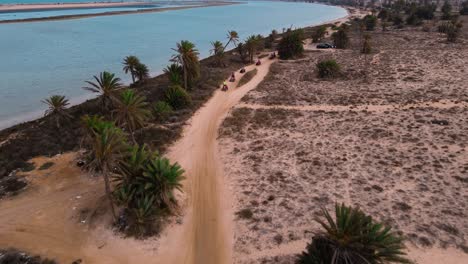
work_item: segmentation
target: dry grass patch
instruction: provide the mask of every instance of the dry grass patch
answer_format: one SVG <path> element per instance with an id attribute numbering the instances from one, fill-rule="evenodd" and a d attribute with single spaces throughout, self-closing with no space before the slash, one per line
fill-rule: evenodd
<path id="1" fill-rule="evenodd" d="M 241 78 L 237 86 L 238 87 L 240 87 L 244 85 L 250 81 L 257 73 L 258 72 L 257 69 L 253 69 L 253 70 L 246 72 Z"/>

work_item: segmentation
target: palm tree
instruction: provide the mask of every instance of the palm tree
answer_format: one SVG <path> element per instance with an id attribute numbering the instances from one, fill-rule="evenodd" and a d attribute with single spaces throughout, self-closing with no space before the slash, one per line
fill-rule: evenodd
<path id="1" fill-rule="evenodd" d="M 222 43 L 220 42 L 222 41 L 213 41 L 215 42 L 211 42 L 212 48 L 210 52 L 214 55 L 216 62 L 217 65 L 223 65 L 224 52 L 224 48 Z"/>
<path id="2" fill-rule="evenodd" d="M 90 169 L 101 172 L 104 178 L 105 187 L 105 191 L 110 203 L 112 213 L 115 221 L 116 219 L 116 215 L 113 202 L 109 178 L 113 168 L 114 168 L 125 155 L 128 148 L 125 139 L 125 135 L 121 129 L 111 126 L 112 127 L 107 127 L 100 133 L 94 135 L 94 140 L 92 146 L 92 150 L 90 162 L 88 165 Z"/>
<path id="3" fill-rule="evenodd" d="M 259 45 L 258 37 L 255 35 L 250 35 L 245 41 L 245 46 L 248 52 L 250 62 L 253 62 L 253 59 L 254 55 L 256 52 Z"/>
<path id="4" fill-rule="evenodd" d="M 227 49 L 226 48 L 231 42 L 234 43 L 235 46 L 236 44 L 239 40 L 239 36 L 237 32 L 235 31 L 228 31 L 227 37 L 228 39 L 228 41 L 224 47 L 223 50 Z"/>
<path id="5" fill-rule="evenodd" d="M 163 70 L 168 76 L 168 78 L 171 84 L 176 85 L 182 85 L 183 71 L 183 67 L 176 63 L 172 63 L 172 64 L 168 66 Z"/>
<path id="6" fill-rule="evenodd" d="M 44 100 L 41 101 L 47 105 L 48 105 L 48 109 L 45 112 L 45 116 L 49 115 L 50 116 L 54 116 L 57 128 L 61 127 L 60 126 L 60 119 L 66 117 L 70 117 L 72 116 L 65 111 L 65 110 L 69 103 L 68 98 L 67 100 L 65 96 L 59 95 L 52 95 L 52 96 Z"/>
<path id="7" fill-rule="evenodd" d="M 117 124 L 127 129 L 131 136 L 133 141 L 135 142 L 134 131 L 139 128 L 144 126 L 146 122 L 149 118 L 151 114 L 150 110 L 148 110 L 148 104 L 145 97 L 137 95 L 133 90 L 127 90 L 129 89 L 123 91 L 120 98 L 116 102 L 116 108 L 113 112 L 115 116 Z"/>
<path id="8" fill-rule="evenodd" d="M 147 66 L 144 64 L 140 63 L 136 65 L 135 70 L 135 75 L 138 80 L 138 81 L 142 81 L 148 78 L 149 78 L 149 70 Z"/>
<path id="9" fill-rule="evenodd" d="M 152 160 L 146 167 L 143 173 L 143 180 L 148 189 L 154 189 L 152 188 L 159 190 L 155 193 L 160 197 L 157 197 L 158 202 L 160 203 L 160 207 L 165 207 L 171 209 L 176 205 L 176 201 L 172 191 L 175 189 L 182 191 L 182 186 L 181 181 L 185 179 L 183 175 L 184 171 L 178 163 L 170 164 L 170 161 L 166 158 L 159 157 Z"/>
<path id="10" fill-rule="evenodd" d="M 115 74 L 105 71 L 100 73 L 99 77 L 94 76 L 95 82 L 89 81 L 85 81 L 91 86 L 87 87 L 83 87 L 83 89 L 96 93 L 99 93 L 101 97 L 102 103 L 104 109 L 108 109 L 109 105 L 116 99 L 117 92 L 122 86 L 120 82 L 120 78 L 115 77 Z"/>
<path id="11" fill-rule="evenodd" d="M 136 73 L 136 69 L 139 64 L 141 64 L 139 60 L 136 56 L 128 56 L 124 58 L 123 65 L 124 65 L 123 70 L 126 74 L 129 73 L 130 73 L 132 78 L 132 82 L 135 83 Z"/>
<path id="12" fill-rule="evenodd" d="M 177 49 L 172 49 L 178 53 L 172 56 L 171 61 L 178 63 L 182 66 L 183 70 L 184 84 L 184 88 L 188 90 L 188 83 L 193 81 L 199 78 L 200 72 L 199 60 L 198 57 L 199 53 L 195 46 L 191 41 L 183 40 L 179 43 L 177 43 Z"/>
<path id="13" fill-rule="evenodd" d="M 390 227 L 386 227 L 382 224 L 376 222 L 358 208 L 347 207 L 343 204 L 335 204 L 335 218 L 334 220 L 326 209 L 322 209 L 323 220 L 319 218 L 315 220 L 323 227 L 324 231 L 314 236 L 311 243 L 307 245 L 306 252 L 303 252 L 297 263 L 300 264 L 313 264 L 328 263 L 332 264 L 365 263 L 373 264 L 382 263 L 411 263 L 405 257 L 404 247 L 402 238 L 392 232 Z"/>

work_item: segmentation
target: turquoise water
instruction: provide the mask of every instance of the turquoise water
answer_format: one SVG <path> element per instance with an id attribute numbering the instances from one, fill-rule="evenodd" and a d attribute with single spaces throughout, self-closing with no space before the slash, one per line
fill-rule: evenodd
<path id="1" fill-rule="evenodd" d="M 93 95 L 82 89 L 85 80 L 90 80 L 93 75 L 105 70 L 114 72 L 125 81 L 131 79 L 122 72 L 122 59 L 128 55 L 137 55 L 151 70 L 153 75 L 159 73 L 167 65 L 176 42 L 186 39 L 194 42 L 200 51 L 202 57 L 209 56 L 210 42 L 216 40 L 225 41 L 227 30 L 237 30 L 243 40 L 250 34 L 268 34 L 273 29 L 281 30 L 292 25 L 297 27 L 316 24 L 345 16 L 346 10 L 336 7 L 304 3 L 268 2 L 250 2 L 236 5 L 178 10 L 156 13 L 118 15 L 80 19 L 28 23 L 0 24 L 0 55 L 0 128 L 40 116 L 44 108 L 41 100 L 53 94 L 62 94 L 72 98 L 75 104 Z"/>

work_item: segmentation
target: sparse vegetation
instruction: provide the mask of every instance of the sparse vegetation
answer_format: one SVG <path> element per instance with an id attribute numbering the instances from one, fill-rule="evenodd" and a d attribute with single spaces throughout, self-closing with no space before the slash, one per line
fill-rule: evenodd
<path id="1" fill-rule="evenodd" d="M 317 74 L 319 78 L 330 78 L 337 77 L 340 73 L 340 66 L 335 60 L 331 59 L 329 60 L 320 61 L 316 66 L 317 68 Z"/>
<path id="2" fill-rule="evenodd" d="M 160 217 L 171 212 L 176 207 L 177 203 L 174 196 L 174 190 L 181 190 L 184 170 L 177 163 L 171 164 L 169 160 L 161 157 L 155 152 L 148 150 L 146 146 L 133 146 L 128 153 L 119 163 L 119 169 L 113 179 L 115 183 L 115 188 L 112 192 L 117 204 L 125 208 L 126 221 L 121 228 L 128 228 L 130 233 L 135 233 L 140 236 L 143 236 L 151 233 L 155 218 Z"/>
<path id="3" fill-rule="evenodd" d="M 180 109 L 186 107 L 191 104 L 191 99 L 189 94 L 183 88 L 178 85 L 172 85 L 166 90 L 165 95 L 165 99 L 168 104 L 173 108 L 176 109 Z"/>
<path id="4" fill-rule="evenodd" d="M 156 102 L 153 108 L 154 115 L 158 120 L 162 121 L 168 118 L 173 111 L 173 108 L 167 102 L 163 101 L 159 101 L 157 102 Z"/>
<path id="5" fill-rule="evenodd" d="M 237 214 L 239 218 L 244 219 L 251 219 L 253 217 L 253 213 L 251 209 L 247 208 L 241 210 L 236 213 Z"/>
<path id="6" fill-rule="evenodd" d="M 347 32 L 347 31 L 345 28 L 341 27 L 338 31 L 333 33 L 332 36 L 333 42 L 337 49 L 346 49 L 349 44 L 349 38 Z"/>
<path id="7" fill-rule="evenodd" d="M 325 36 L 327 31 L 327 27 L 324 25 L 323 25 L 319 27 L 312 33 L 312 42 L 315 43 L 316 43 L 322 40 Z"/>
<path id="8" fill-rule="evenodd" d="M 449 1 L 445 1 L 442 7 L 441 6 L 442 18 L 444 20 L 448 20 L 452 18 L 452 7 Z"/>
<path id="9" fill-rule="evenodd" d="M 356 263 L 411 263 L 406 259 L 404 250 L 403 239 L 390 230 L 391 228 L 377 222 L 358 208 L 355 208 L 337 204 L 335 207 L 335 217 L 334 219 L 326 209 L 322 209 L 322 217 L 315 220 L 322 226 L 323 231 L 318 233 L 312 238 L 312 242 L 308 244 L 305 252 L 299 257 L 298 264 L 310 264 L 331 263 L 335 264 Z"/>
<path id="10" fill-rule="evenodd" d="M 366 27 L 366 30 L 370 31 L 374 30 L 376 25 L 377 25 L 377 17 L 376 17 L 372 15 L 366 15 L 363 19 L 363 21 Z"/>
<path id="11" fill-rule="evenodd" d="M 50 168 L 54 165 L 54 162 L 45 162 L 45 163 L 41 165 L 38 169 L 39 170 L 46 170 Z"/>
<path id="12" fill-rule="evenodd" d="M 42 258 L 38 256 L 33 256 L 23 252 L 13 249 L 10 249 L 6 250 L 0 250 L 0 263 L 3 264 L 56 264 L 58 263 L 53 260 L 47 259 Z"/>
<path id="13" fill-rule="evenodd" d="M 291 30 L 285 33 L 282 38 L 278 45 L 278 54 L 281 59 L 290 59 L 302 56 L 304 49 L 303 47 L 304 41 L 303 42 L 304 34 L 303 30 L 299 29 L 297 30 Z"/>
<path id="14" fill-rule="evenodd" d="M 366 54 L 370 54 L 372 50 L 371 45 L 371 36 L 369 34 L 365 34 L 363 44 L 361 49 L 361 53 Z"/>
<path id="15" fill-rule="evenodd" d="M 68 99 L 65 98 L 65 96 L 59 95 L 54 95 L 42 101 L 44 103 L 48 106 L 48 108 L 45 112 L 45 115 L 53 116 L 57 128 L 60 128 L 60 121 L 66 118 L 71 118 L 71 117 L 65 110 L 69 103 Z"/>
<path id="16" fill-rule="evenodd" d="M 257 69 L 253 69 L 253 70 L 247 72 L 242 76 L 237 85 L 237 87 L 240 87 L 247 83 L 256 75 L 258 71 Z"/>

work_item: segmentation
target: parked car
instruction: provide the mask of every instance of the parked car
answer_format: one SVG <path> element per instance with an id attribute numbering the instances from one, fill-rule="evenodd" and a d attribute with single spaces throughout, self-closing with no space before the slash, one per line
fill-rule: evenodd
<path id="1" fill-rule="evenodd" d="M 335 46 L 331 44 L 327 43 L 321 43 L 317 45 L 316 48 L 321 49 L 326 49 L 335 48 Z"/>

